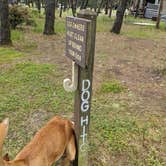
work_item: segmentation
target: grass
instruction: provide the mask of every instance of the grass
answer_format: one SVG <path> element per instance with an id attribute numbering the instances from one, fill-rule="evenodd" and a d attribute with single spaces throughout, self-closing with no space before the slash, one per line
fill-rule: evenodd
<path id="1" fill-rule="evenodd" d="M 23 31 L 16 29 L 17 30 L 12 30 L 11 33 L 11 40 L 14 41 L 19 41 L 24 40 L 24 35 Z"/>
<path id="2" fill-rule="evenodd" d="M 108 17 L 109 16 L 102 15 L 98 17 L 97 20 L 97 32 L 109 32 L 113 24 L 113 19 Z"/>
<path id="3" fill-rule="evenodd" d="M 8 63 L 17 58 L 25 56 L 22 52 L 16 51 L 15 49 L 11 48 L 4 47 L 0 47 L 0 64 L 7 63 Z"/>
<path id="4" fill-rule="evenodd" d="M 166 152 L 166 144 L 165 140 L 166 136 L 166 125 L 165 114 L 161 112 L 157 112 L 137 110 L 130 105 L 134 104 L 129 100 L 125 98 L 120 98 L 122 94 L 130 95 L 133 99 L 134 94 L 131 96 L 124 86 L 119 81 L 103 78 L 103 80 L 98 91 L 93 94 L 91 117 L 90 136 L 90 150 L 89 157 L 92 165 L 99 166 L 106 166 L 115 165 L 115 163 L 119 163 L 119 165 L 136 166 L 162 166 L 166 165 L 166 160 L 165 156 Z M 5 117 L 10 117 L 10 125 L 8 138 L 6 140 L 4 148 L 4 152 L 10 152 L 12 159 L 17 153 L 32 137 L 37 130 L 51 117 L 58 114 L 71 117 L 73 110 L 73 104 L 72 102 L 73 94 L 65 92 L 62 86 L 63 74 L 61 70 L 55 65 L 31 62 L 18 62 L 14 65 L 10 66 L 10 62 L 12 62 L 25 56 L 24 52 L 28 49 L 29 53 L 33 55 L 34 51 L 38 44 L 32 41 L 25 40 L 24 31 L 16 30 L 12 30 L 12 39 L 21 49 L 21 51 L 17 51 L 13 48 L 0 48 L 0 65 L 6 63 L 9 65 L 8 69 L 2 68 L 0 72 L 0 121 Z M 138 38 L 149 39 L 160 37 L 165 33 L 164 29 L 158 30 L 152 27 L 144 27 L 130 24 L 135 20 L 129 17 L 125 22 L 122 31 L 122 35 L 136 39 Z M 114 20 L 102 15 L 101 17 L 98 17 L 97 28 L 97 32 L 108 32 Z M 33 33 L 43 33 L 44 19 L 43 14 L 39 14 L 35 11 L 33 13 L 37 26 L 33 28 Z M 57 17 L 55 24 L 56 33 L 65 33 L 65 13 L 62 19 Z M 104 59 L 109 56 L 109 54 L 104 54 L 100 59 Z M 138 19 L 135 21 L 143 21 Z M 164 69 L 162 74 L 165 74 Z"/>
<path id="5" fill-rule="evenodd" d="M 72 99 L 70 94 L 66 96 L 66 93 L 63 88 L 61 82 L 53 80 L 55 78 L 59 79 L 59 75 L 57 71 L 56 66 L 47 64 L 43 64 L 23 63 L 24 64 L 19 64 L 7 70 L 0 72 L 0 118 L 1 120 L 5 117 L 9 117 L 11 122 L 11 127 L 9 131 L 9 138 L 6 143 L 6 147 L 11 153 L 12 157 L 16 155 L 16 154 L 20 149 L 31 138 L 34 133 L 39 127 L 38 121 L 39 121 L 43 118 L 43 122 L 49 118 L 57 113 L 66 114 L 72 110 L 71 105 L 67 102 Z M 30 130 L 28 125 L 32 125 L 33 130 Z M 14 132 L 18 133 L 14 136 Z"/>
<path id="6" fill-rule="evenodd" d="M 110 92 L 115 93 L 119 93 L 124 91 L 125 89 L 118 81 L 114 80 L 115 81 L 111 81 L 103 83 L 101 87 L 101 92 L 106 93 L 112 93 Z"/>
<path id="7" fill-rule="evenodd" d="M 166 34 L 164 33 L 166 32 L 160 29 L 159 30 L 152 26 L 145 26 L 133 25 L 131 26 L 126 26 L 126 27 L 122 29 L 122 33 L 121 34 L 126 36 L 129 37 L 133 38 L 148 39 L 154 39 L 152 40 L 159 39 L 162 35 Z M 127 31 L 126 29 L 127 27 Z"/>
<path id="8" fill-rule="evenodd" d="M 136 38 L 156 38 L 158 35 L 158 33 L 162 33 L 160 34 L 163 35 L 165 31 L 166 26 L 165 23 L 161 22 L 161 26 L 160 30 L 156 30 L 156 28 L 151 26 L 140 26 L 136 25 L 130 26 L 130 31 L 123 29 L 122 30 L 122 34 L 129 37 Z M 115 18 L 114 17 L 110 18 L 107 16 L 101 14 L 98 18 L 97 16 L 97 32 L 109 32 L 113 24 Z M 72 15 L 71 12 L 71 11 L 64 12 L 62 18 L 59 17 L 59 15 L 58 11 L 56 11 L 55 28 L 55 32 L 58 33 L 65 33 L 65 17 L 68 15 Z M 40 13 L 33 12 L 35 13 L 34 15 L 32 11 L 33 18 L 37 24 L 33 29 L 34 32 L 38 33 L 42 33 L 44 28 L 44 13 L 38 14 Z M 135 18 L 131 16 L 128 16 L 128 17 L 124 19 L 124 24 L 129 25 L 133 24 L 135 22 L 139 22 L 156 23 L 152 21 L 147 19 Z"/>
<path id="9" fill-rule="evenodd" d="M 142 23 L 144 22 L 154 24 L 155 24 L 157 23 L 148 19 L 136 18 L 135 18 L 131 16 L 129 16 L 124 20 L 124 24 L 126 25 L 122 30 L 122 35 L 123 35 L 133 38 L 152 39 L 154 40 L 159 38 L 163 35 L 165 34 L 166 26 L 163 22 L 161 22 L 161 26 L 160 29 L 156 29 L 155 25 L 153 26 L 145 26 L 137 25 L 133 25 L 133 23 L 138 22 Z M 165 25 L 165 29 L 164 27 Z"/>
<path id="10" fill-rule="evenodd" d="M 133 112 L 130 111 L 128 103 L 126 103 L 122 100 L 115 100 L 116 96 L 109 97 L 106 95 L 102 95 L 104 96 L 98 94 L 98 98 L 96 95 L 92 103 L 92 108 L 93 112 L 91 115 L 91 130 L 90 159 L 92 165 L 113 165 L 121 160 L 121 165 L 134 166 L 132 165 L 151 166 L 164 166 L 166 163 L 165 157 L 160 154 L 165 154 L 166 150 L 163 148 L 159 148 L 159 146 L 165 147 L 165 121 L 163 116 L 158 113 L 149 113 L 145 112 L 138 115 L 135 111 Z M 119 107 L 114 107 L 115 103 Z"/>

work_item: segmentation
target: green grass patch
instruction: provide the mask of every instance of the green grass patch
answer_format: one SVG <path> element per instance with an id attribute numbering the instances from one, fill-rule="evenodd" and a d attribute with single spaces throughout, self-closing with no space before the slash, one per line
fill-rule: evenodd
<path id="1" fill-rule="evenodd" d="M 11 38 L 14 46 L 15 44 L 19 49 L 20 50 L 23 52 L 27 52 L 31 51 L 36 48 L 37 48 L 37 43 L 34 41 L 27 39 L 25 41 L 25 33 L 24 31 L 20 29 L 15 29 L 17 30 L 12 30 L 11 33 Z"/>
<path id="2" fill-rule="evenodd" d="M 97 127 L 101 134 L 101 138 L 105 141 L 107 140 L 108 144 L 109 147 L 111 152 L 115 154 L 117 153 L 121 153 L 125 151 L 130 147 L 129 143 L 131 135 L 135 133 L 135 134 L 139 133 L 139 129 L 135 121 L 128 118 L 120 117 L 114 117 L 110 119 L 106 118 L 103 119 L 101 124 L 97 124 L 99 125 Z"/>
<path id="3" fill-rule="evenodd" d="M 11 33 L 11 40 L 14 41 L 19 41 L 24 40 L 24 36 L 23 31 L 19 30 L 15 29 L 17 30 L 12 30 Z"/>
<path id="4" fill-rule="evenodd" d="M 21 57 L 23 57 L 25 55 L 21 52 L 17 51 L 12 48 L 2 47 L 0 47 L 0 64 L 10 62 L 15 59 Z"/>
<path id="5" fill-rule="evenodd" d="M 44 29 L 44 19 L 42 18 L 38 18 L 38 17 L 34 20 L 36 21 L 36 25 L 37 26 L 33 27 L 33 31 L 37 33 L 42 33 Z"/>
<path id="6" fill-rule="evenodd" d="M 129 37 L 140 38 L 153 38 L 157 37 L 160 32 L 162 36 L 164 32 L 165 34 L 165 24 L 161 22 L 161 26 L 160 30 L 158 30 L 154 27 L 156 26 L 147 26 L 131 25 L 135 22 L 139 22 L 156 23 L 152 21 L 147 19 L 139 18 L 135 18 L 131 16 L 128 16 L 128 17 L 124 19 L 124 24 L 126 28 L 123 28 L 122 31 L 121 31 L 123 35 L 125 35 Z M 109 32 L 113 25 L 115 17 L 110 18 L 106 15 L 99 15 L 97 18 L 97 32 Z M 65 33 L 65 19 L 67 15 L 71 15 L 71 11 L 63 13 L 63 17 L 61 18 L 60 19 L 59 14 L 56 10 L 55 28 L 55 32 L 58 33 Z M 37 33 L 43 33 L 44 27 L 44 17 L 45 19 L 44 13 L 39 14 L 35 12 L 35 14 L 33 17 L 37 25 L 34 28 L 33 26 L 33 31 Z"/>
<path id="7" fill-rule="evenodd" d="M 57 84 L 52 81 L 48 81 L 50 76 L 55 74 L 56 76 L 56 70 L 54 74 L 54 67 L 50 65 L 45 64 L 39 65 L 41 64 L 24 63 L 26 64 L 18 64 L 13 68 L 9 70 L 6 72 L 2 72 L 0 78 L 1 89 L 0 94 L 4 94 L 5 95 L 1 95 L 1 99 L 0 112 L 11 111 L 18 111 L 20 108 L 22 111 L 26 111 L 40 107 L 49 109 L 50 110 L 54 109 L 60 105 L 57 104 L 61 101 L 60 100 L 65 98 L 65 92 L 63 89 L 62 85 Z"/>
<path id="8" fill-rule="evenodd" d="M 106 93 L 112 93 L 110 92 L 115 93 L 119 93 L 124 91 L 125 90 L 124 86 L 121 85 L 120 82 L 119 82 L 116 80 L 112 81 L 106 82 L 101 85 L 101 92 Z"/>
<path id="9" fill-rule="evenodd" d="M 149 19 L 147 19 L 136 17 L 136 18 L 133 16 L 129 16 L 131 15 L 127 16 L 128 17 L 124 18 L 124 23 L 127 24 L 131 24 L 136 22 L 145 23 L 143 22 L 155 24 L 155 22 Z"/>
<path id="10" fill-rule="evenodd" d="M 165 22 L 161 21 L 160 24 L 160 28 L 162 31 L 166 31 L 166 22 L 164 21 Z"/>
<path id="11" fill-rule="evenodd" d="M 156 28 L 155 24 L 157 23 L 149 19 L 139 18 L 134 18 L 133 16 L 129 16 L 125 19 L 124 20 L 124 25 L 122 29 L 122 35 L 124 35 L 128 37 L 134 38 L 153 39 L 157 39 L 161 37 L 163 34 L 164 36 L 166 31 L 165 30 L 164 25 L 161 21 L 161 24 L 160 29 L 156 29 Z M 154 26 L 148 25 L 145 26 L 141 25 L 135 25 L 132 23 L 137 23 L 135 22 L 144 23 L 149 23 L 154 24 Z"/>
<path id="12" fill-rule="evenodd" d="M 109 16 L 102 15 L 100 16 L 98 16 L 97 19 L 97 32 L 109 32 L 113 24 L 113 19 L 108 17 Z"/>
<path id="13" fill-rule="evenodd" d="M 65 33 L 66 32 L 66 28 L 65 23 L 66 22 L 65 18 L 59 18 L 59 16 L 56 20 L 55 27 L 55 32 L 60 33 Z"/>
<path id="14" fill-rule="evenodd" d="M 90 133 L 90 159 L 93 165 L 103 165 L 110 166 L 110 160 L 113 166 L 113 163 L 118 163 L 119 160 L 121 160 L 121 165 L 125 165 L 132 166 L 134 165 L 139 166 L 139 165 L 144 166 L 164 166 L 166 162 L 166 158 L 161 154 L 165 154 L 166 150 L 161 147 L 165 146 L 165 119 L 160 113 L 156 114 L 149 112 L 141 112 L 139 116 L 137 115 L 138 113 L 129 109 L 130 105 L 123 100 L 113 98 L 97 93 L 93 101 L 92 105 Z M 116 102 L 119 106 L 115 108 L 111 106 Z"/>
<path id="15" fill-rule="evenodd" d="M 166 24 L 163 22 L 161 22 L 160 27 L 160 29 L 156 29 L 156 27 L 154 26 L 150 26 L 134 25 L 133 23 L 137 22 L 144 23 L 150 23 L 154 24 L 157 23 L 153 21 L 148 19 L 140 18 L 135 18 L 132 16 L 127 16 L 127 18 L 124 18 L 124 23 L 122 27 L 121 34 L 126 36 L 128 37 L 135 38 L 139 38 L 148 39 L 146 38 L 153 39 L 157 39 L 164 35 L 165 35 L 166 29 Z M 97 18 L 97 32 L 109 32 L 113 25 L 115 18 L 116 17 L 109 18 L 108 16 L 104 15 L 99 15 Z"/>
<path id="16" fill-rule="evenodd" d="M 57 70 L 56 66 L 47 64 L 22 63 L 24 64 L 19 64 L 7 70 L 0 71 L 0 119 L 3 119 L 5 117 L 9 117 L 11 125 L 9 132 L 9 137 L 6 142 L 5 146 L 7 151 L 9 151 L 11 156 L 14 157 L 19 150 L 28 142 L 29 142 L 35 131 L 38 130 L 45 121 L 57 114 L 67 114 L 73 111 L 72 106 L 72 94 L 67 95 L 62 85 L 62 81 L 60 78 L 61 76 Z"/>
<path id="17" fill-rule="evenodd" d="M 150 26 L 144 26 L 136 25 L 132 25 L 128 26 L 126 25 L 122 30 L 122 35 L 124 35 L 128 37 L 135 38 L 149 39 L 153 39 L 154 40 L 159 38 L 163 35 L 165 35 L 165 32 L 159 29 L 159 30 L 154 27 Z"/>

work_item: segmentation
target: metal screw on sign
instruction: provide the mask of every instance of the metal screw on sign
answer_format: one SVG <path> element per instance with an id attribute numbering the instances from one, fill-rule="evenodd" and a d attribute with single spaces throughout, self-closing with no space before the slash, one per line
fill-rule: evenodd
<path id="1" fill-rule="evenodd" d="M 90 120 L 90 114 L 91 102 L 92 90 L 93 70 L 94 58 L 95 48 L 96 26 L 96 17 L 97 17 L 96 13 L 89 10 L 81 10 L 76 17 L 66 17 L 66 56 L 73 60 L 73 64 L 72 81 L 68 79 L 64 79 L 64 86 L 65 90 L 70 91 L 75 91 L 74 111 L 75 127 L 77 147 L 77 155 L 73 165 L 75 166 L 79 165 L 80 166 L 88 166 L 89 161 L 88 160 L 88 153 L 89 145 L 88 140 Z"/>

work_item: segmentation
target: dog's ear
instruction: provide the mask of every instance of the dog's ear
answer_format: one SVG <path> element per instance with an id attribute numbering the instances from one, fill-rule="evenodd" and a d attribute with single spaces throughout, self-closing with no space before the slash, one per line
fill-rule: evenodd
<path id="1" fill-rule="evenodd" d="M 8 161 L 10 161 L 9 154 L 7 153 L 3 156 L 3 160 Z"/>

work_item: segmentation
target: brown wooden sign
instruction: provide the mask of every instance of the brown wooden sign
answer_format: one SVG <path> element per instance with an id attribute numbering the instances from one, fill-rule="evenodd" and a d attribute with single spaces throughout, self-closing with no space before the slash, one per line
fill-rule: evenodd
<path id="1" fill-rule="evenodd" d="M 66 56 L 70 58 L 74 61 L 80 66 L 84 68 L 85 68 L 86 64 L 86 57 L 85 59 L 87 52 L 87 40 L 88 30 L 88 26 L 91 21 L 86 19 L 74 17 L 66 17 Z"/>

